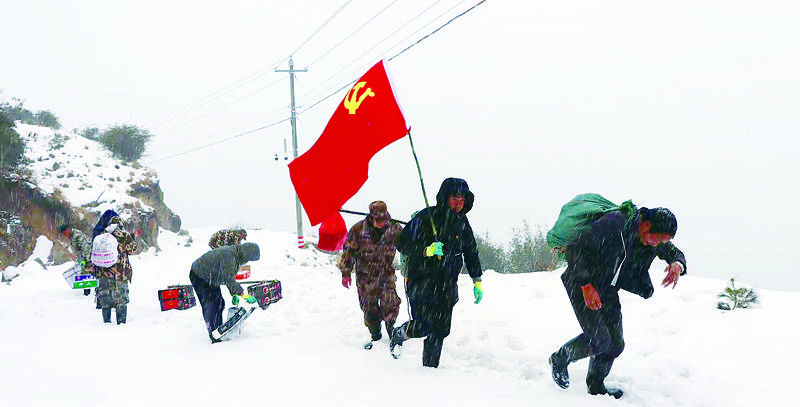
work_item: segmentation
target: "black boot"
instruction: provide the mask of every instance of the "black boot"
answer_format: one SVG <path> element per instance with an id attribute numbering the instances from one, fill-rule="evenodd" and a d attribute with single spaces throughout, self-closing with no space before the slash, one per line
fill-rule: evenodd
<path id="1" fill-rule="evenodd" d="M 422 362 L 423 366 L 428 367 L 438 368 L 440 358 L 444 339 L 436 334 L 432 333 L 423 341 L 423 349 Z"/>
<path id="2" fill-rule="evenodd" d="M 394 328 L 390 337 L 390 352 L 393 358 L 398 359 L 402 352 L 402 346 L 403 342 L 406 338 L 406 324 L 404 324 L 399 327 Z"/>
<path id="3" fill-rule="evenodd" d="M 588 393 L 594 395 L 602 395 L 607 394 L 618 399 L 623 396 L 623 391 L 615 388 L 607 388 L 604 384 L 604 380 L 609 373 L 615 358 L 604 355 L 596 355 L 590 359 L 586 380 Z"/>
<path id="4" fill-rule="evenodd" d="M 380 329 L 380 325 L 377 325 L 377 330 L 373 331 L 374 330 L 370 329 L 370 333 L 371 337 L 370 341 L 366 342 L 363 347 L 364 347 L 364 349 L 368 350 L 372 349 L 374 345 L 373 343 L 380 340 L 382 336 Z"/>
<path id="5" fill-rule="evenodd" d="M 587 388 L 589 394 L 594 395 L 608 395 L 618 399 L 622 397 L 624 392 L 620 389 L 616 388 L 607 388 L 605 385 L 601 384 L 599 385 L 591 385 Z"/>
<path id="6" fill-rule="evenodd" d="M 126 322 L 127 310 L 127 306 L 119 306 L 117 307 L 116 308 L 116 320 L 118 325 L 121 324 L 125 324 Z"/>
<path id="7" fill-rule="evenodd" d="M 104 323 L 111 323 L 111 308 L 102 308 L 101 310 L 103 318 Z"/>
<path id="8" fill-rule="evenodd" d="M 568 366 L 570 359 L 566 351 L 563 347 L 549 357 L 549 361 L 552 371 L 552 378 L 558 386 L 564 389 L 568 388 L 570 384 L 568 370 Z"/>

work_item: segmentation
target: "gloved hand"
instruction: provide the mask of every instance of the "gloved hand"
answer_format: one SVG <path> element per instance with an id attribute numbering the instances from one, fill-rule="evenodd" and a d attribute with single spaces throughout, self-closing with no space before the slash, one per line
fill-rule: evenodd
<path id="1" fill-rule="evenodd" d="M 342 286 L 345 288 L 349 289 L 350 286 L 352 282 L 351 276 L 345 276 L 347 277 L 342 277 Z"/>
<path id="2" fill-rule="evenodd" d="M 602 303 L 599 295 L 595 289 L 592 284 L 588 284 L 581 286 L 586 306 L 593 310 L 598 310 L 602 307 Z"/>
<path id="3" fill-rule="evenodd" d="M 482 287 L 482 282 L 480 281 L 474 281 L 474 290 L 473 288 L 475 300 L 475 304 L 479 304 L 482 299 L 483 294 Z"/>
<path id="4" fill-rule="evenodd" d="M 257 299 L 251 295 L 247 294 L 244 294 L 240 295 L 234 295 L 232 298 L 232 305 L 237 306 L 240 298 L 245 300 L 246 302 L 251 304 L 256 303 Z"/>
<path id="5" fill-rule="evenodd" d="M 424 254 L 426 257 L 439 256 L 443 256 L 443 243 L 441 242 L 434 242 L 429 246 L 425 248 Z"/>

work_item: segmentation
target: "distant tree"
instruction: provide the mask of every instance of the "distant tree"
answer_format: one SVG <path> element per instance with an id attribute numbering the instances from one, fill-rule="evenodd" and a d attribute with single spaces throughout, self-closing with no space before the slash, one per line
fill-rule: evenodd
<path id="1" fill-rule="evenodd" d="M 737 308 L 747 308 L 751 307 L 759 302 L 758 296 L 753 289 L 740 288 L 736 288 L 734 282 L 734 278 L 730 278 L 730 286 L 725 288 L 723 292 L 718 295 L 718 298 L 723 298 L 723 301 L 718 302 L 717 308 L 723 310 L 733 310 Z"/>
<path id="2" fill-rule="evenodd" d="M 0 168 L 6 167 L 15 168 L 22 158 L 24 150 L 24 142 L 19 136 L 13 128 L 13 122 L 9 120 L 4 112 L 0 111 Z"/>
<path id="3" fill-rule="evenodd" d="M 13 104 L 8 102 L 0 102 L 0 113 L 4 113 L 13 126 L 13 122 L 20 121 L 27 124 L 34 124 L 34 114 L 23 107 L 24 102 L 17 98 L 12 98 Z"/>
<path id="4" fill-rule="evenodd" d="M 96 127 L 92 126 L 88 126 L 81 130 L 75 130 L 75 132 L 85 138 L 92 140 L 98 141 L 101 135 L 100 130 Z"/>
<path id="5" fill-rule="evenodd" d="M 513 237 L 509 245 L 509 251 L 508 256 L 511 273 L 521 273 L 534 271 L 533 248 L 533 239 L 528 222 L 524 219 L 520 228 L 512 228 Z"/>
<path id="6" fill-rule="evenodd" d="M 484 238 L 478 235 L 475 236 L 480 262 L 483 269 L 490 269 L 500 273 L 508 273 L 509 271 L 507 255 L 502 245 L 496 244 L 491 241 L 488 232 Z"/>
<path id="7" fill-rule="evenodd" d="M 61 129 L 61 125 L 57 117 L 51 112 L 47 110 L 40 110 L 34 115 L 34 119 L 33 124 L 40 126 L 47 127 L 57 130 Z"/>
<path id="8" fill-rule="evenodd" d="M 152 136 L 148 130 L 129 124 L 116 125 L 104 131 L 99 140 L 115 157 L 129 161 L 136 161 L 143 155 L 146 150 L 146 146 Z"/>
<path id="9" fill-rule="evenodd" d="M 526 220 L 523 220 L 522 225 L 519 229 L 512 229 L 514 234 L 509 245 L 507 258 L 509 263 L 511 273 L 518 273 L 539 271 L 552 270 L 563 265 L 563 261 L 553 254 L 547 242 L 542 228 L 537 226 L 537 232 L 533 233 L 530 226 Z"/>

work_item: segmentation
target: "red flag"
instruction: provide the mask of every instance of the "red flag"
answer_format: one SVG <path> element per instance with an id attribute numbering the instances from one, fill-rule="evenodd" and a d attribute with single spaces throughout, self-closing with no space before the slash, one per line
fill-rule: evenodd
<path id="1" fill-rule="evenodd" d="M 348 235 L 348 231 L 344 220 L 339 212 L 338 211 L 321 223 L 319 230 L 319 238 L 317 248 L 320 250 L 332 252 L 342 250 L 344 244 Z"/>
<path id="2" fill-rule="evenodd" d="M 382 60 L 364 74 L 350 90 L 335 111 L 318 140 L 307 152 L 289 163 L 290 176 L 295 189 L 312 225 L 318 224 L 331 216 L 349 200 L 367 180 L 369 160 L 380 150 L 407 134 L 406 123 L 392 90 Z"/>

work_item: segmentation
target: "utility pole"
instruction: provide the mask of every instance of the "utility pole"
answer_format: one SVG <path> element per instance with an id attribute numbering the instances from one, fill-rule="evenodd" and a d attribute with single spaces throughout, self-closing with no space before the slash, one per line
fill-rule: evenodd
<path id="1" fill-rule="evenodd" d="M 294 76 L 295 72 L 307 72 L 307 69 L 298 70 L 294 70 L 292 56 L 289 56 L 289 70 L 275 70 L 275 72 L 288 72 L 290 76 L 291 113 L 290 120 L 292 132 L 292 140 L 293 156 L 296 160 L 298 156 L 298 150 L 296 124 L 296 111 L 294 89 Z M 296 193 L 295 194 L 298 246 L 298 248 L 305 248 L 303 233 L 302 216 L 301 204 Z"/>

